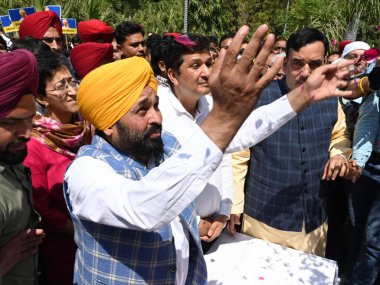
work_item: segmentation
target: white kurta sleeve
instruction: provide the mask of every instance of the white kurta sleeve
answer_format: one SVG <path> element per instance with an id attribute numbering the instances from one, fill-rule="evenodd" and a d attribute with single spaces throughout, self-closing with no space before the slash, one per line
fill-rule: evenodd
<path id="1" fill-rule="evenodd" d="M 223 154 L 219 149 L 199 127 L 192 135 L 190 141 L 158 167 L 153 168 L 142 180 L 134 181 L 116 173 L 106 162 L 90 157 L 81 157 L 75 160 L 65 174 L 65 181 L 68 187 L 68 195 L 72 206 L 73 212 L 77 217 L 102 224 L 124 228 L 150 231 L 157 229 L 170 222 L 182 212 L 200 193 L 204 188 L 209 178 L 221 162 Z"/>
<path id="2" fill-rule="evenodd" d="M 282 126 L 297 115 L 292 108 L 288 100 L 287 94 L 280 98 L 270 104 L 262 106 L 254 110 L 246 120 L 241 127 L 230 144 L 226 151 L 227 153 L 231 153 L 252 147 L 268 137 L 276 131 Z"/>

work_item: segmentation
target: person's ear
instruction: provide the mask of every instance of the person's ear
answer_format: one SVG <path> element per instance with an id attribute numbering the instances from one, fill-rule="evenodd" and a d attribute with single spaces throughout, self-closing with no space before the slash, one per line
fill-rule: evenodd
<path id="1" fill-rule="evenodd" d="M 178 85 L 177 75 L 173 69 L 169 68 L 167 72 L 167 75 L 169 79 L 175 86 Z"/>
<path id="2" fill-rule="evenodd" d="M 37 103 L 43 107 L 46 108 L 49 106 L 49 102 L 46 100 L 46 96 L 44 96 L 38 95 L 36 99 Z"/>
<path id="3" fill-rule="evenodd" d="M 116 47 L 117 51 L 121 53 L 122 55 L 123 53 L 123 49 L 121 45 L 119 44 L 117 44 Z"/>
<path id="4" fill-rule="evenodd" d="M 108 128 L 104 130 L 103 129 L 103 133 L 109 137 L 112 137 L 113 133 L 114 132 L 112 128 Z"/>
<path id="5" fill-rule="evenodd" d="M 158 62 L 158 67 L 163 74 L 166 74 L 166 67 L 165 62 L 161 60 L 161 61 Z"/>

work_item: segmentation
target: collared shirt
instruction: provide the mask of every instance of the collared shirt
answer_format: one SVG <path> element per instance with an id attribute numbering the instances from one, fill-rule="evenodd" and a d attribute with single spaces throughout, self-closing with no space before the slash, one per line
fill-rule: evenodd
<path id="1" fill-rule="evenodd" d="M 0 164 L 0 247 L 4 246 L 12 238 L 19 233 L 28 228 L 34 228 L 39 221 L 39 216 L 33 209 L 31 199 L 31 185 L 30 176 L 26 168 L 21 164 L 10 166 L 11 165 Z M 36 256 L 29 256 L 18 263 L 5 275 L 1 277 L 0 284 L 7 285 L 19 285 L 28 284 L 33 285 L 36 277 Z"/>
<path id="2" fill-rule="evenodd" d="M 189 135 L 189 139 L 178 152 L 159 166 L 154 168 L 139 181 L 130 180 L 118 174 L 105 162 L 89 157 L 82 157 L 74 161 L 65 175 L 65 182 L 69 187 L 68 192 L 74 214 L 79 218 L 102 224 L 128 229 L 151 231 L 171 222 L 201 193 L 210 177 L 222 160 L 222 153 L 199 127 L 195 126 Z M 292 109 L 286 96 L 284 96 L 268 106 L 264 106 L 254 111 L 243 125 L 228 148 L 229 152 L 250 147 L 271 134 L 296 115 Z M 184 271 L 187 260 L 185 254 L 182 260 L 177 261 L 177 271 Z M 112 188 L 112 195 L 106 190 Z M 184 248 L 176 248 L 177 251 Z M 173 233 L 176 241 L 177 236 Z"/>
<path id="3" fill-rule="evenodd" d="M 164 88 L 159 86 L 157 94 L 160 98 L 159 108 L 163 117 L 163 129 L 173 134 L 182 146 L 187 141 L 191 132 L 194 128 L 194 126 L 201 125 L 211 110 L 213 105 L 212 97 L 208 95 L 201 97 L 197 103 L 197 109 L 194 117 L 187 111 L 178 99 L 173 93 L 170 88 Z M 210 178 L 205 189 L 197 198 L 195 202 L 198 216 L 202 217 L 207 217 L 219 214 L 229 217 L 233 198 L 233 183 L 231 161 L 231 155 L 227 154 L 223 156 L 223 160 L 221 164 Z"/>
<path id="4" fill-rule="evenodd" d="M 380 130 L 379 99 L 379 95 L 375 92 L 370 93 L 372 94 L 366 96 L 364 100 L 361 104 L 359 108 L 359 114 L 355 128 L 354 136 L 353 141 L 353 159 L 357 162 L 359 166 L 363 168 L 367 162 L 373 150 L 380 155 Z"/>

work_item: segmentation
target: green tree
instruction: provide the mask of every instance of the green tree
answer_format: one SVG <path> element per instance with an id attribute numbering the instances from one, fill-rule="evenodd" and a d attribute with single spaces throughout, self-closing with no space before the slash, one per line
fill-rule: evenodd
<path id="1" fill-rule="evenodd" d="M 245 0 L 241 0 L 237 2 L 238 6 L 239 18 L 239 26 L 246 24 L 248 24 L 252 29 L 256 29 L 260 25 L 264 23 L 268 24 L 272 32 L 276 34 L 282 34 L 283 27 L 283 23 L 281 20 L 282 15 L 285 10 L 286 6 L 286 1 L 282 0 L 259 0 L 255 1 Z"/>
<path id="2" fill-rule="evenodd" d="M 207 1 L 209 0 L 190 0 L 189 3 L 189 33 L 201 33 L 207 35 L 215 35 L 219 37 L 223 34 L 227 28 L 227 24 L 228 20 L 225 13 L 223 13 L 223 1 L 221 0 Z"/>

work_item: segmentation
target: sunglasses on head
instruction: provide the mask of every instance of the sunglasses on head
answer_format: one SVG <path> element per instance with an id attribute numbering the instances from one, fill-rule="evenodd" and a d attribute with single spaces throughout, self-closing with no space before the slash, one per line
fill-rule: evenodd
<path id="1" fill-rule="evenodd" d="M 43 41 L 50 44 L 54 42 L 55 40 L 57 43 L 62 42 L 62 38 L 60 37 L 43 37 L 42 40 Z"/>

